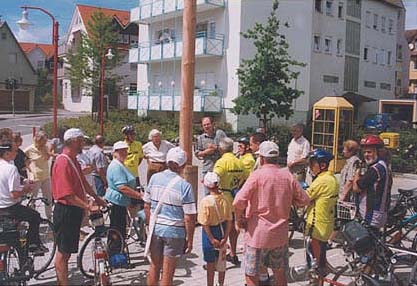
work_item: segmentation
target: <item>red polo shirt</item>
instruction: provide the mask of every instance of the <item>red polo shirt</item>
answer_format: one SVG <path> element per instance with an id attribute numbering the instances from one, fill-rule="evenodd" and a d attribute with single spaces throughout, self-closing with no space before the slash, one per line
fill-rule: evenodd
<path id="1" fill-rule="evenodd" d="M 63 154 L 67 155 L 68 157 L 60 155 L 57 158 L 54 164 L 52 172 L 52 185 L 53 197 L 55 201 L 65 205 L 72 205 L 65 197 L 69 195 L 75 195 L 84 201 L 86 201 L 86 195 L 83 189 L 81 184 L 86 185 L 82 172 L 81 167 L 75 157 L 70 155 L 70 151 L 65 147 L 62 153 Z M 71 159 L 78 171 L 78 174 L 70 162 L 67 157 L 71 158 Z M 83 181 L 82 183 L 80 180 L 80 176 Z"/>

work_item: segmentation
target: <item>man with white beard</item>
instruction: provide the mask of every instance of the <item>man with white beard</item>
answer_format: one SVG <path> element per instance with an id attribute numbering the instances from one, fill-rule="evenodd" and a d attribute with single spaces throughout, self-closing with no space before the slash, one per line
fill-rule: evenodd
<path id="1" fill-rule="evenodd" d="M 367 167 L 365 174 L 360 175 L 359 172 L 355 175 L 353 183 L 353 191 L 358 194 L 359 211 L 360 215 L 365 222 L 377 230 L 386 224 L 391 194 L 392 178 L 391 173 L 385 162 L 381 158 L 379 154 L 384 147 L 383 141 L 377 135 L 367 135 L 361 140 L 361 144 L 364 157 Z"/>

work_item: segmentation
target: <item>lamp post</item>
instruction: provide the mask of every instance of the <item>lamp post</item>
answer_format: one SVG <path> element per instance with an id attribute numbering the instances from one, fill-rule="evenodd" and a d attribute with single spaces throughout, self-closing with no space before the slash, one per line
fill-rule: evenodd
<path id="1" fill-rule="evenodd" d="M 105 65 L 106 61 L 105 60 L 106 58 L 110 60 L 114 57 L 111 48 L 109 48 L 106 54 L 101 56 L 100 77 L 100 127 L 100 135 L 104 136 L 104 89 L 105 69 Z"/>
<path id="2" fill-rule="evenodd" d="M 34 10 L 38 10 L 48 15 L 52 20 L 52 43 L 54 52 L 53 59 L 53 88 L 52 92 L 53 102 L 53 123 L 52 132 L 53 137 L 57 137 L 57 85 L 58 81 L 57 79 L 58 57 L 58 51 L 59 29 L 59 24 L 56 20 L 54 16 L 48 11 L 42 8 L 33 6 L 23 6 L 20 8 L 24 9 L 22 13 L 22 19 L 16 22 L 22 30 L 26 30 L 31 24 L 28 19 L 28 10 L 30 9 Z"/>

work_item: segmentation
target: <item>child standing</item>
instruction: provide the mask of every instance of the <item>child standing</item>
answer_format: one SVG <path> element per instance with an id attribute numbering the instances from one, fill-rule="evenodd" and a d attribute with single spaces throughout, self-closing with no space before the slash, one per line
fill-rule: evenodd
<path id="1" fill-rule="evenodd" d="M 219 191 L 218 186 L 219 179 L 218 175 L 213 172 L 208 172 L 205 176 L 203 182 L 204 186 L 208 189 L 210 194 L 202 199 L 200 203 L 198 215 L 198 221 L 202 226 L 202 236 L 203 258 L 207 265 L 207 286 L 214 286 L 214 276 L 216 269 L 218 272 L 218 282 L 220 286 L 224 285 L 225 275 L 225 266 L 226 244 L 232 224 L 232 206 L 223 196 Z"/>

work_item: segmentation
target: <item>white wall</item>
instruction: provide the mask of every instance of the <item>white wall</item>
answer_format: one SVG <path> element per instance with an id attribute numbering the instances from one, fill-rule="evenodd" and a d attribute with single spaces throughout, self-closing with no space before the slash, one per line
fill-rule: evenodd
<path id="1" fill-rule="evenodd" d="M 45 66 L 45 55 L 40 48 L 36 48 L 30 52 L 27 56 L 32 65 L 35 70 L 39 69 L 38 65 L 38 61 L 42 61 L 43 62 L 43 66 L 40 68 L 44 68 Z"/>

